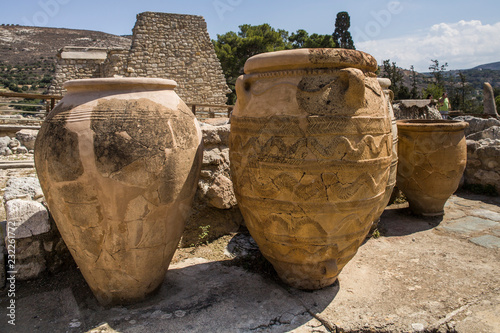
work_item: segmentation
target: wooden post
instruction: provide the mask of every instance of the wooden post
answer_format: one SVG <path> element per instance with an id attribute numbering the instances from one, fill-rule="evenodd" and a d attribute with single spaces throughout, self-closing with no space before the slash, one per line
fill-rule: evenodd
<path id="1" fill-rule="evenodd" d="M 55 98 L 51 98 L 51 105 L 50 110 L 54 109 L 55 105 Z"/>
<path id="2" fill-rule="evenodd" d="M 46 116 L 50 111 L 51 110 L 50 107 L 49 100 L 45 100 L 46 108 Z"/>
<path id="3" fill-rule="evenodd" d="M 214 110 L 213 112 L 211 108 L 209 108 L 209 117 L 211 118 L 215 118 L 215 115 Z"/>
<path id="4" fill-rule="evenodd" d="M 192 111 L 193 115 L 196 115 L 196 106 L 194 103 L 192 106 Z"/>

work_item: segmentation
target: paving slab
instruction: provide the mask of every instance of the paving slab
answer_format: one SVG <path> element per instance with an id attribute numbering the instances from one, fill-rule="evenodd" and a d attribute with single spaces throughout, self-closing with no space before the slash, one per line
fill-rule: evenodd
<path id="1" fill-rule="evenodd" d="M 471 242 L 484 247 L 491 248 L 500 248 L 500 237 L 498 237 L 491 235 L 485 235 L 477 237 L 469 239 Z"/>
<path id="2" fill-rule="evenodd" d="M 500 213 L 491 210 L 485 209 L 474 209 L 470 211 L 469 210 L 469 214 L 473 216 L 478 216 L 482 218 L 498 222 L 500 222 Z"/>
<path id="3" fill-rule="evenodd" d="M 479 232 L 483 232 L 498 226 L 500 223 L 478 217 L 472 216 L 465 216 L 467 217 L 460 218 L 456 220 L 441 227 L 439 227 L 448 231 L 453 232 L 469 235 Z"/>

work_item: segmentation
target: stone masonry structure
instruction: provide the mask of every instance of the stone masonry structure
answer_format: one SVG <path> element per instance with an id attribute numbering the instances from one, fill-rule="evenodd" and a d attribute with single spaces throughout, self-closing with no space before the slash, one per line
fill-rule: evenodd
<path id="1" fill-rule="evenodd" d="M 487 187 L 494 187 L 497 193 L 500 193 L 500 120 L 493 118 L 485 119 L 468 116 L 454 118 L 460 120 L 468 122 L 469 126 L 465 131 L 467 142 L 467 164 L 464 175 L 464 183 L 470 185 L 481 185 Z"/>
<path id="2" fill-rule="evenodd" d="M 57 63 L 55 76 L 49 91 L 50 94 L 62 94 L 63 90 L 62 86 L 64 82 L 74 79 L 93 78 L 103 77 L 101 67 L 106 60 L 108 55 L 108 50 L 105 48 L 94 48 L 76 47 L 66 46 L 57 53 Z"/>
<path id="3" fill-rule="evenodd" d="M 176 93 L 187 103 L 212 104 L 225 104 L 227 99 L 226 95 L 229 91 L 218 59 L 208 33 L 206 23 L 203 17 L 199 16 L 149 12 L 145 12 L 137 15 L 137 21 L 133 29 L 132 44 L 130 49 L 112 49 L 65 47 L 58 54 L 58 62 L 54 81 L 50 89 L 51 94 L 63 93 L 62 85 L 66 80 L 75 79 L 122 76 L 127 77 L 152 77 L 174 79 L 177 83 Z"/>

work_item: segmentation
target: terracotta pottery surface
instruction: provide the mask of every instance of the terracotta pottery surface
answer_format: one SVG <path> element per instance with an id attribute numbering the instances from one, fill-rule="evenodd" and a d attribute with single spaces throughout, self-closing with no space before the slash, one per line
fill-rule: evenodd
<path id="1" fill-rule="evenodd" d="M 86 280 L 101 304 L 127 303 L 142 299 L 160 286 L 183 231 L 186 216 L 190 208 L 195 191 L 202 158 L 201 132 L 195 117 L 173 90 L 176 85 L 175 81 L 160 79 L 92 79 L 69 81 L 64 85 L 68 92 L 43 123 L 36 142 L 35 155 L 36 169 L 51 213 L 63 238 Z"/>
<path id="2" fill-rule="evenodd" d="M 389 177 L 384 196 L 383 203 L 381 207 L 380 215 L 376 218 L 378 219 L 388 204 L 391 198 L 396 182 L 398 159 L 398 136 L 396 119 L 393 112 L 392 102 L 394 98 L 394 94 L 389 88 L 391 84 L 390 79 L 386 78 L 378 78 L 378 81 L 382 89 L 383 89 L 391 121 L 392 139 L 392 158 Z M 376 228 L 376 226 L 378 222 L 373 224 Z"/>
<path id="3" fill-rule="evenodd" d="M 281 278 L 293 287 L 304 289 L 318 289 L 333 283 L 343 267 L 356 253 L 381 207 L 388 180 L 392 156 L 391 120 L 384 95 L 375 75 L 376 61 L 369 55 L 359 51 L 339 49 L 302 49 L 267 53 L 250 58 L 245 65 L 245 75 L 239 77 L 236 84 L 237 101 L 231 120 L 230 148 L 231 170 L 236 196 L 247 226 L 264 256 L 271 262 Z"/>
<path id="4" fill-rule="evenodd" d="M 447 200 L 457 189 L 466 165 L 467 155 L 466 139 L 463 130 L 468 126 L 467 122 L 448 120 L 397 120 L 399 143 L 398 151 L 399 161 L 397 176 L 397 187 L 403 191 L 409 201 L 410 207 L 414 213 L 430 216 L 444 215 L 444 206 Z"/>

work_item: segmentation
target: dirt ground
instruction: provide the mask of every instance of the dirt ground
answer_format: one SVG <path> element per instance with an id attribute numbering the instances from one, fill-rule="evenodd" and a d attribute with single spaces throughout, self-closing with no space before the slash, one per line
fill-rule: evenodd
<path id="1" fill-rule="evenodd" d="M 385 210 L 378 227 L 380 236 L 367 239 L 353 259 L 347 264 L 334 285 L 314 292 L 307 292 L 290 288 L 280 281 L 272 267 L 261 255 L 258 248 L 244 227 L 240 232 L 225 236 L 205 245 L 177 250 L 160 291 L 146 301 L 134 305 L 106 308 L 98 304 L 75 264 L 70 265 L 56 275 L 46 275 L 35 281 L 16 281 L 16 326 L 8 325 L 7 308 L 9 300 L 6 289 L 0 293 L 0 332 L 486 332 L 500 332 L 500 250 L 496 241 L 500 236 L 500 198 L 459 192 L 447 202 L 444 218 L 423 218 L 413 215 L 406 204 L 392 205 Z M 0 170 L 0 188 L 5 187 L 4 180 L 13 175 L 30 175 L 30 169 Z"/>

